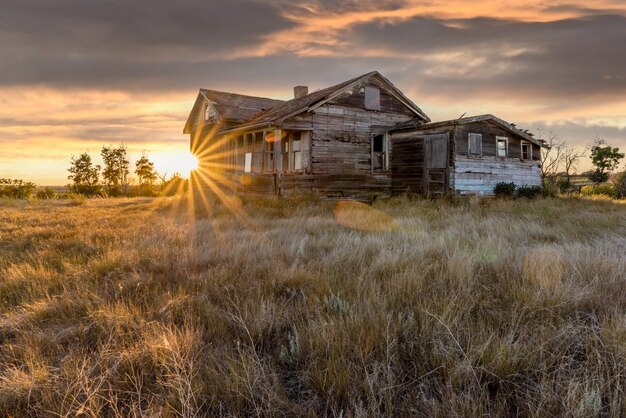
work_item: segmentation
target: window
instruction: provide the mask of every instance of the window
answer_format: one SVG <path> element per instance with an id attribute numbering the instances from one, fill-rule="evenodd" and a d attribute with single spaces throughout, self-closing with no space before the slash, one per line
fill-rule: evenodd
<path id="1" fill-rule="evenodd" d="M 372 168 L 373 172 L 383 172 L 387 170 L 387 144 L 384 135 L 377 134 L 372 137 Z"/>
<path id="2" fill-rule="evenodd" d="M 374 87 L 369 86 L 365 86 L 365 109 L 371 110 L 375 110 L 380 111 L 380 90 Z"/>
<path id="3" fill-rule="evenodd" d="M 240 146 L 238 138 L 237 154 L 241 153 L 243 160 L 239 165 L 243 164 L 243 171 L 256 173 L 265 172 L 274 172 L 274 133 L 271 131 L 262 131 L 260 132 L 248 133 L 243 136 L 243 142 Z"/>
<path id="4" fill-rule="evenodd" d="M 252 171 L 255 172 L 261 172 L 263 167 L 263 155 L 264 137 L 263 132 L 257 132 L 252 135 L 253 140 L 253 144 Z"/>
<path id="5" fill-rule="evenodd" d="M 207 104 L 205 108 L 204 117 L 205 122 L 209 123 L 213 123 L 217 121 L 217 115 L 212 105 L 208 104 Z"/>
<path id="6" fill-rule="evenodd" d="M 508 138 L 502 137 L 496 137 L 496 153 L 497 157 L 506 157 L 508 153 Z"/>
<path id="7" fill-rule="evenodd" d="M 274 172 L 274 150 L 275 134 L 272 132 L 266 132 L 265 139 L 264 159 L 263 168 L 263 172 Z"/>
<path id="8" fill-rule="evenodd" d="M 532 158 L 532 148 L 530 143 L 525 141 L 521 141 L 521 156 L 522 160 L 531 160 Z"/>
<path id="9" fill-rule="evenodd" d="M 293 170 L 298 171 L 302 170 L 302 142 L 301 135 L 299 132 L 294 134 L 292 141 L 293 159 Z"/>
<path id="10" fill-rule="evenodd" d="M 482 156 L 482 135 L 480 134 L 468 133 L 468 156 Z"/>
<path id="11" fill-rule="evenodd" d="M 283 172 L 299 172 L 303 170 L 303 151 L 304 145 L 303 136 L 301 132 L 291 132 L 283 138 L 281 145 L 282 151 L 282 168 Z"/>

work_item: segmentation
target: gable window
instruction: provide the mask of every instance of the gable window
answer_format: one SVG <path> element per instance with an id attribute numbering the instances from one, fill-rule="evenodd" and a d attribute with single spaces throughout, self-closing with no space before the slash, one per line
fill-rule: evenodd
<path id="1" fill-rule="evenodd" d="M 504 137 L 496 137 L 496 156 L 499 157 L 507 157 L 508 153 L 508 138 Z"/>
<path id="2" fill-rule="evenodd" d="M 482 134 L 468 133 L 468 156 L 478 156 L 478 157 L 482 156 Z"/>
<path id="3" fill-rule="evenodd" d="M 372 142 L 371 146 L 372 148 L 372 172 L 382 172 L 387 171 L 387 143 L 385 135 L 379 134 L 375 134 L 372 138 Z"/>
<path id="4" fill-rule="evenodd" d="M 210 123 L 215 123 L 217 120 L 217 115 L 214 108 L 209 104 L 207 104 L 205 108 L 204 114 L 204 118 L 205 122 Z"/>
<path id="5" fill-rule="evenodd" d="M 374 87 L 369 86 L 365 86 L 365 109 L 370 110 L 375 110 L 380 111 L 380 90 Z"/>
<path id="6" fill-rule="evenodd" d="M 521 145 L 521 159 L 524 160 L 531 160 L 532 158 L 532 148 L 530 143 L 522 140 Z"/>
<path id="7" fill-rule="evenodd" d="M 282 150 L 282 164 L 284 172 L 301 172 L 303 169 L 303 147 L 302 132 L 290 132 L 283 140 L 281 144 Z"/>

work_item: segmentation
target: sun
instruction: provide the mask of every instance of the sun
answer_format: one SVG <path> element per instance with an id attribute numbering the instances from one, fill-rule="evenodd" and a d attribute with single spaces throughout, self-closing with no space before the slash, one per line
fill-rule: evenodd
<path id="1" fill-rule="evenodd" d="M 198 170 L 198 159 L 195 155 L 188 151 L 173 152 L 158 152 L 153 154 L 153 158 L 157 171 L 164 173 L 168 176 L 178 173 L 185 178 L 189 178 L 192 171 Z"/>
<path id="2" fill-rule="evenodd" d="M 181 166 L 183 167 L 183 171 L 186 176 L 190 175 L 192 171 L 194 171 L 198 169 L 198 159 L 195 155 L 190 152 L 189 152 L 183 155 L 183 161 L 181 161 Z"/>

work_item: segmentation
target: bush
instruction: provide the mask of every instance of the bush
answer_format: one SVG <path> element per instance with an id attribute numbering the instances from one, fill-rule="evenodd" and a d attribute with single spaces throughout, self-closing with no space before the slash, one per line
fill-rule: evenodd
<path id="1" fill-rule="evenodd" d="M 512 182 L 500 182 L 495 185 L 494 189 L 494 193 L 496 197 L 510 197 L 514 196 L 516 189 L 516 185 Z"/>
<path id="2" fill-rule="evenodd" d="M 626 171 L 616 174 L 612 177 L 611 182 L 613 185 L 615 193 L 615 197 L 621 199 L 626 198 Z"/>
<path id="3" fill-rule="evenodd" d="M 30 182 L 24 182 L 23 180 L 15 179 L 0 179 L 0 197 L 4 197 L 18 199 L 25 199 L 29 197 L 34 191 L 36 187 L 34 183 Z"/>
<path id="4" fill-rule="evenodd" d="M 46 188 L 37 191 L 36 196 L 37 199 L 45 200 L 49 199 L 53 199 L 57 197 L 57 193 L 52 189 L 48 187 L 44 187 Z"/>
<path id="5" fill-rule="evenodd" d="M 611 185 L 607 184 L 600 184 L 602 185 L 586 186 L 581 188 L 581 195 L 586 196 L 601 195 L 611 197 L 616 197 L 616 192 L 615 188 Z"/>
<path id="6" fill-rule="evenodd" d="M 539 186 L 531 186 L 526 185 L 519 187 L 517 190 L 517 194 L 519 197 L 523 197 L 531 199 L 535 198 L 540 195 L 542 194 L 542 188 Z"/>
<path id="7" fill-rule="evenodd" d="M 609 177 L 609 174 L 605 172 L 602 172 L 598 170 L 593 170 L 595 171 L 590 172 L 588 176 L 591 181 L 595 183 L 603 183 L 607 181 Z"/>

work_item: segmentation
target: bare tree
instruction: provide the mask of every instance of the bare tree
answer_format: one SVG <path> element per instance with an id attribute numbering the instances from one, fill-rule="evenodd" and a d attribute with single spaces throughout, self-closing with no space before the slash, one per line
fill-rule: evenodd
<path id="1" fill-rule="evenodd" d="M 541 139 L 546 146 L 541 148 L 542 160 L 541 170 L 542 182 L 544 188 L 551 190 L 556 190 L 556 176 L 562 164 L 565 146 L 565 142 L 558 139 L 558 138 L 554 133 L 549 132 L 546 139 Z"/>
<path id="2" fill-rule="evenodd" d="M 576 148 L 570 147 L 565 147 L 563 151 L 562 156 L 563 164 L 566 177 L 566 184 L 569 189 L 571 182 L 571 175 L 576 171 L 578 164 L 582 158 L 586 156 L 586 150 L 581 150 Z"/>

